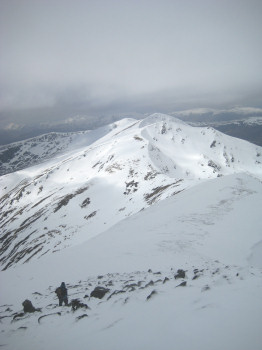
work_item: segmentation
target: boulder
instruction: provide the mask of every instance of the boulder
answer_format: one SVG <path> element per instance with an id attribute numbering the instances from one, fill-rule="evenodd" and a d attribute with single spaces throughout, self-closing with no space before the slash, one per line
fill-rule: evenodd
<path id="1" fill-rule="evenodd" d="M 31 304 L 33 303 L 29 300 L 27 299 L 22 303 L 25 314 L 27 312 L 31 313 L 37 311 L 39 311 Z"/>
<path id="2" fill-rule="evenodd" d="M 100 286 L 98 286 L 91 292 L 90 296 L 93 297 L 100 299 L 102 299 L 106 293 L 107 293 L 111 290 Z"/>
<path id="3" fill-rule="evenodd" d="M 181 278 L 185 278 L 185 271 L 181 269 L 178 269 L 176 274 L 175 277 L 174 275 L 175 279 Z"/>

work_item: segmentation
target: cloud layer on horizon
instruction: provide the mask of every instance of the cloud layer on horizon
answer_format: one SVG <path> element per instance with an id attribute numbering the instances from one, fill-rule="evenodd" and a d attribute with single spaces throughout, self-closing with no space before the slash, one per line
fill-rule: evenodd
<path id="1" fill-rule="evenodd" d="M 101 114 L 110 112 L 133 111 L 145 112 L 149 109 L 171 109 L 196 106 L 245 104 L 258 106 L 261 102 L 262 82 L 262 3 L 258 0 L 189 0 L 185 1 L 173 0 L 133 0 L 96 0 L 1 0 L 0 5 L 0 117 L 3 123 L 10 122 L 21 122 L 26 119 L 37 122 L 43 122 L 47 119 L 65 119 L 80 113 Z"/>

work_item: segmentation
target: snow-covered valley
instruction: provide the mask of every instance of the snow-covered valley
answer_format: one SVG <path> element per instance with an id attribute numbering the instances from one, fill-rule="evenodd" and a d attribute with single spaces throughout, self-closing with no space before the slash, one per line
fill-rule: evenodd
<path id="1" fill-rule="evenodd" d="M 262 317 L 262 222 L 261 218 L 262 196 L 262 148 L 225 135 L 210 128 L 194 128 L 172 117 L 156 114 L 142 121 L 128 119 L 115 123 L 102 135 L 100 131 L 85 143 L 83 135 L 79 148 L 73 142 L 67 150 L 40 164 L 0 177 L 1 193 L 1 296 L 0 309 L 1 343 L 3 349 L 67 349 L 84 347 L 91 350 L 130 349 L 214 349 L 261 349 L 262 341 L 261 325 Z M 67 284 L 70 301 L 77 298 L 82 304 L 77 310 L 64 306 L 59 308 L 54 290 L 63 280 Z M 35 307 L 42 310 L 27 314 L 22 312 L 22 302 L 29 298 Z M 90 295 L 95 287 L 106 288 L 106 293 L 100 300 Z"/>

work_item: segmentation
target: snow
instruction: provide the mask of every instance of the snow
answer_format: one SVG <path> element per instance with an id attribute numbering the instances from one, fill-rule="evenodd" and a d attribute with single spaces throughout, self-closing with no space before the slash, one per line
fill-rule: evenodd
<path id="1" fill-rule="evenodd" d="M 10 200 L 14 196 L 10 189 L 25 178 L 33 183 L 26 188 L 32 192 L 15 202 L 18 209 L 28 205 L 23 212 L 9 227 L 13 228 L 32 214 L 30 202 L 34 203 L 51 194 L 51 200 L 46 199 L 48 206 L 57 205 L 55 198 L 63 193 L 71 193 L 81 186 L 89 185 L 88 190 L 72 198 L 67 206 L 62 206 L 55 214 L 51 210 L 46 212 L 46 220 L 33 222 L 27 232 L 64 225 L 63 236 L 68 234 L 67 247 L 58 251 L 33 258 L 26 263 L 19 262 L 0 272 L 1 286 L 0 308 L 1 348 L 8 350 L 19 349 L 91 349 L 95 350 L 168 349 L 188 350 L 196 349 L 260 350 L 262 343 L 261 323 L 262 317 L 261 291 L 262 287 L 262 223 L 261 218 L 262 196 L 261 167 L 256 161 L 259 148 L 246 142 L 231 138 L 210 129 L 192 128 L 161 115 L 155 115 L 142 124 L 128 120 L 124 122 L 90 148 L 83 147 L 56 162 L 52 160 L 54 168 L 47 172 L 45 166 L 41 165 L 0 178 L 3 193 L 10 193 Z M 199 169 L 200 149 L 218 164 L 221 153 L 219 148 L 210 148 L 211 141 L 215 139 L 222 144 L 222 155 L 225 146 L 234 155 L 235 161 L 228 167 L 220 161 L 222 177 L 218 177 L 207 165 L 201 166 L 205 171 L 202 175 Z M 73 311 L 68 307 L 58 307 L 54 290 L 62 281 L 66 282 L 70 300 L 78 298 L 90 308 Z M 157 186 L 168 185 L 181 177 L 177 175 L 184 174 L 183 181 L 167 188 L 153 205 L 146 205 L 144 195 Z M 96 209 L 99 213 L 84 223 L 82 217 L 82 210 L 79 206 L 86 197 L 92 198 L 89 213 Z M 17 317 L 14 313 L 22 311 L 22 302 L 29 298 L 35 306 L 43 311 Z M 90 297 L 90 292 L 98 285 L 111 289 L 102 300 Z M 139 182 L 138 190 L 123 196 L 123 188 L 127 191 L 125 183 L 133 180 Z M 151 166 L 157 174 L 151 181 L 143 179 Z M 54 247 L 61 236 L 49 238 L 46 246 Z M 191 160 L 184 160 L 191 175 L 186 179 L 184 164 L 178 163 L 187 157 Z M 186 272 L 185 278 L 175 278 L 178 268 Z M 34 185 L 42 175 L 43 191 L 37 195 L 40 184 Z M 100 171 L 93 167 L 99 160 L 102 167 Z M 180 141 L 171 148 L 173 136 Z M 55 188 L 64 188 L 59 192 L 53 193 Z M 71 229 L 76 231 L 75 235 L 69 235 Z M 181 143 L 181 139 L 186 137 L 185 144 Z M 171 172 L 174 163 L 178 167 Z M 130 168 L 134 171 L 130 177 Z"/>

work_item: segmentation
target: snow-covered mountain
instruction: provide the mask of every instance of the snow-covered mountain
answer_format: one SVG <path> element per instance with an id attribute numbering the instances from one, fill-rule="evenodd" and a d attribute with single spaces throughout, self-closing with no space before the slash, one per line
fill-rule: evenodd
<path id="1" fill-rule="evenodd" d="M 193 126 L 212 127 L 228 135 L 246 140 L 259 146 L 262 146 L 262 108 L 240 107 L 223 110 L 206 108 L 199 108 L 174 112 L 171 112 L 171 115 L 183 120 L 184 121 Z"/>
<path id="2" fill-rule="evenodd" d="M 149 117 L 142 121 L 123 120 L 105 129 L 109 132 L 92 135 L 94 142 L 91 143 L 89 134 L 81 134 L 81 143 L 78 139 L 71 143 L 71 150 L 40 165 L 1 177 L 1 217 L 0 222 L 2 231 L 1 240 L 2 244 L 0 261 L 3 268 L 28 261 L 70 246 L 81 243 L 97 235 L 121 220 L 138 212 L 158 201 L 177 194 L 200 181 L 245 171 L 257 176 L 262 176 L 262 153 L 260 148 L 246 142 L 229 137 L 209 128 L 194 128 L 172 117 L 157 114 Z M 75 149 L 76 143 L 81 144 L 80 148 Z"/>
<path id="3" fill-rule="evenodd" d="M 73 151 L 82 146 L 82 145 L 87 146 L 92 143 L 97 139 L 108 133 L 116 125 L 112 124 L 100 128 L 94 131 L 90 130 L 89 131 L 65 133 L 60 133 L 54 132 L 29 139 L 9 144 L 10 145 L 0 146 L 0 176 L 26 168 L 38 164 L 69 151 Z"/>
<path id="4" fill-rule="evenodd" d="M 1 197 L 0 201 L 1 215 L 1 303 L 0 307 L 5 349 L 51 349 L 59 347 L 66 349 L 85 347 L 91 349 L 157 349 L 161 346 L 166 349 L 191 349 L 195 347 L 203 349 L 260 349 L 262 341 L 260 326 L 262 319 L 261 289 L 262 285 L 261 271 L 262 227 L 261 217 L 262 197 L 262 148 L 241 140 L 227 136 L 211 128 L 192 127 L 177 119 L 165 115 L 155 114 L 141 121 L 126 119 L 109 126 L 106 132 L 93 134 L 92 143 L 88 134 L 82 134 L 80 147 L 76 147 L 77 139 L 62 153 L 38 165 L 0 177 Z M 65 307 L 57 308 L 54 289 L 63 279 L 67 284 L 70 300 L 77 298 L 87 305 L 73 311 Z M 43 311 L 30 314 L 19 313 L 21 301 L 29 299 Z M 96 286 L 106 288 L 106 294 L 100 301 L 90 295 Z"/>

